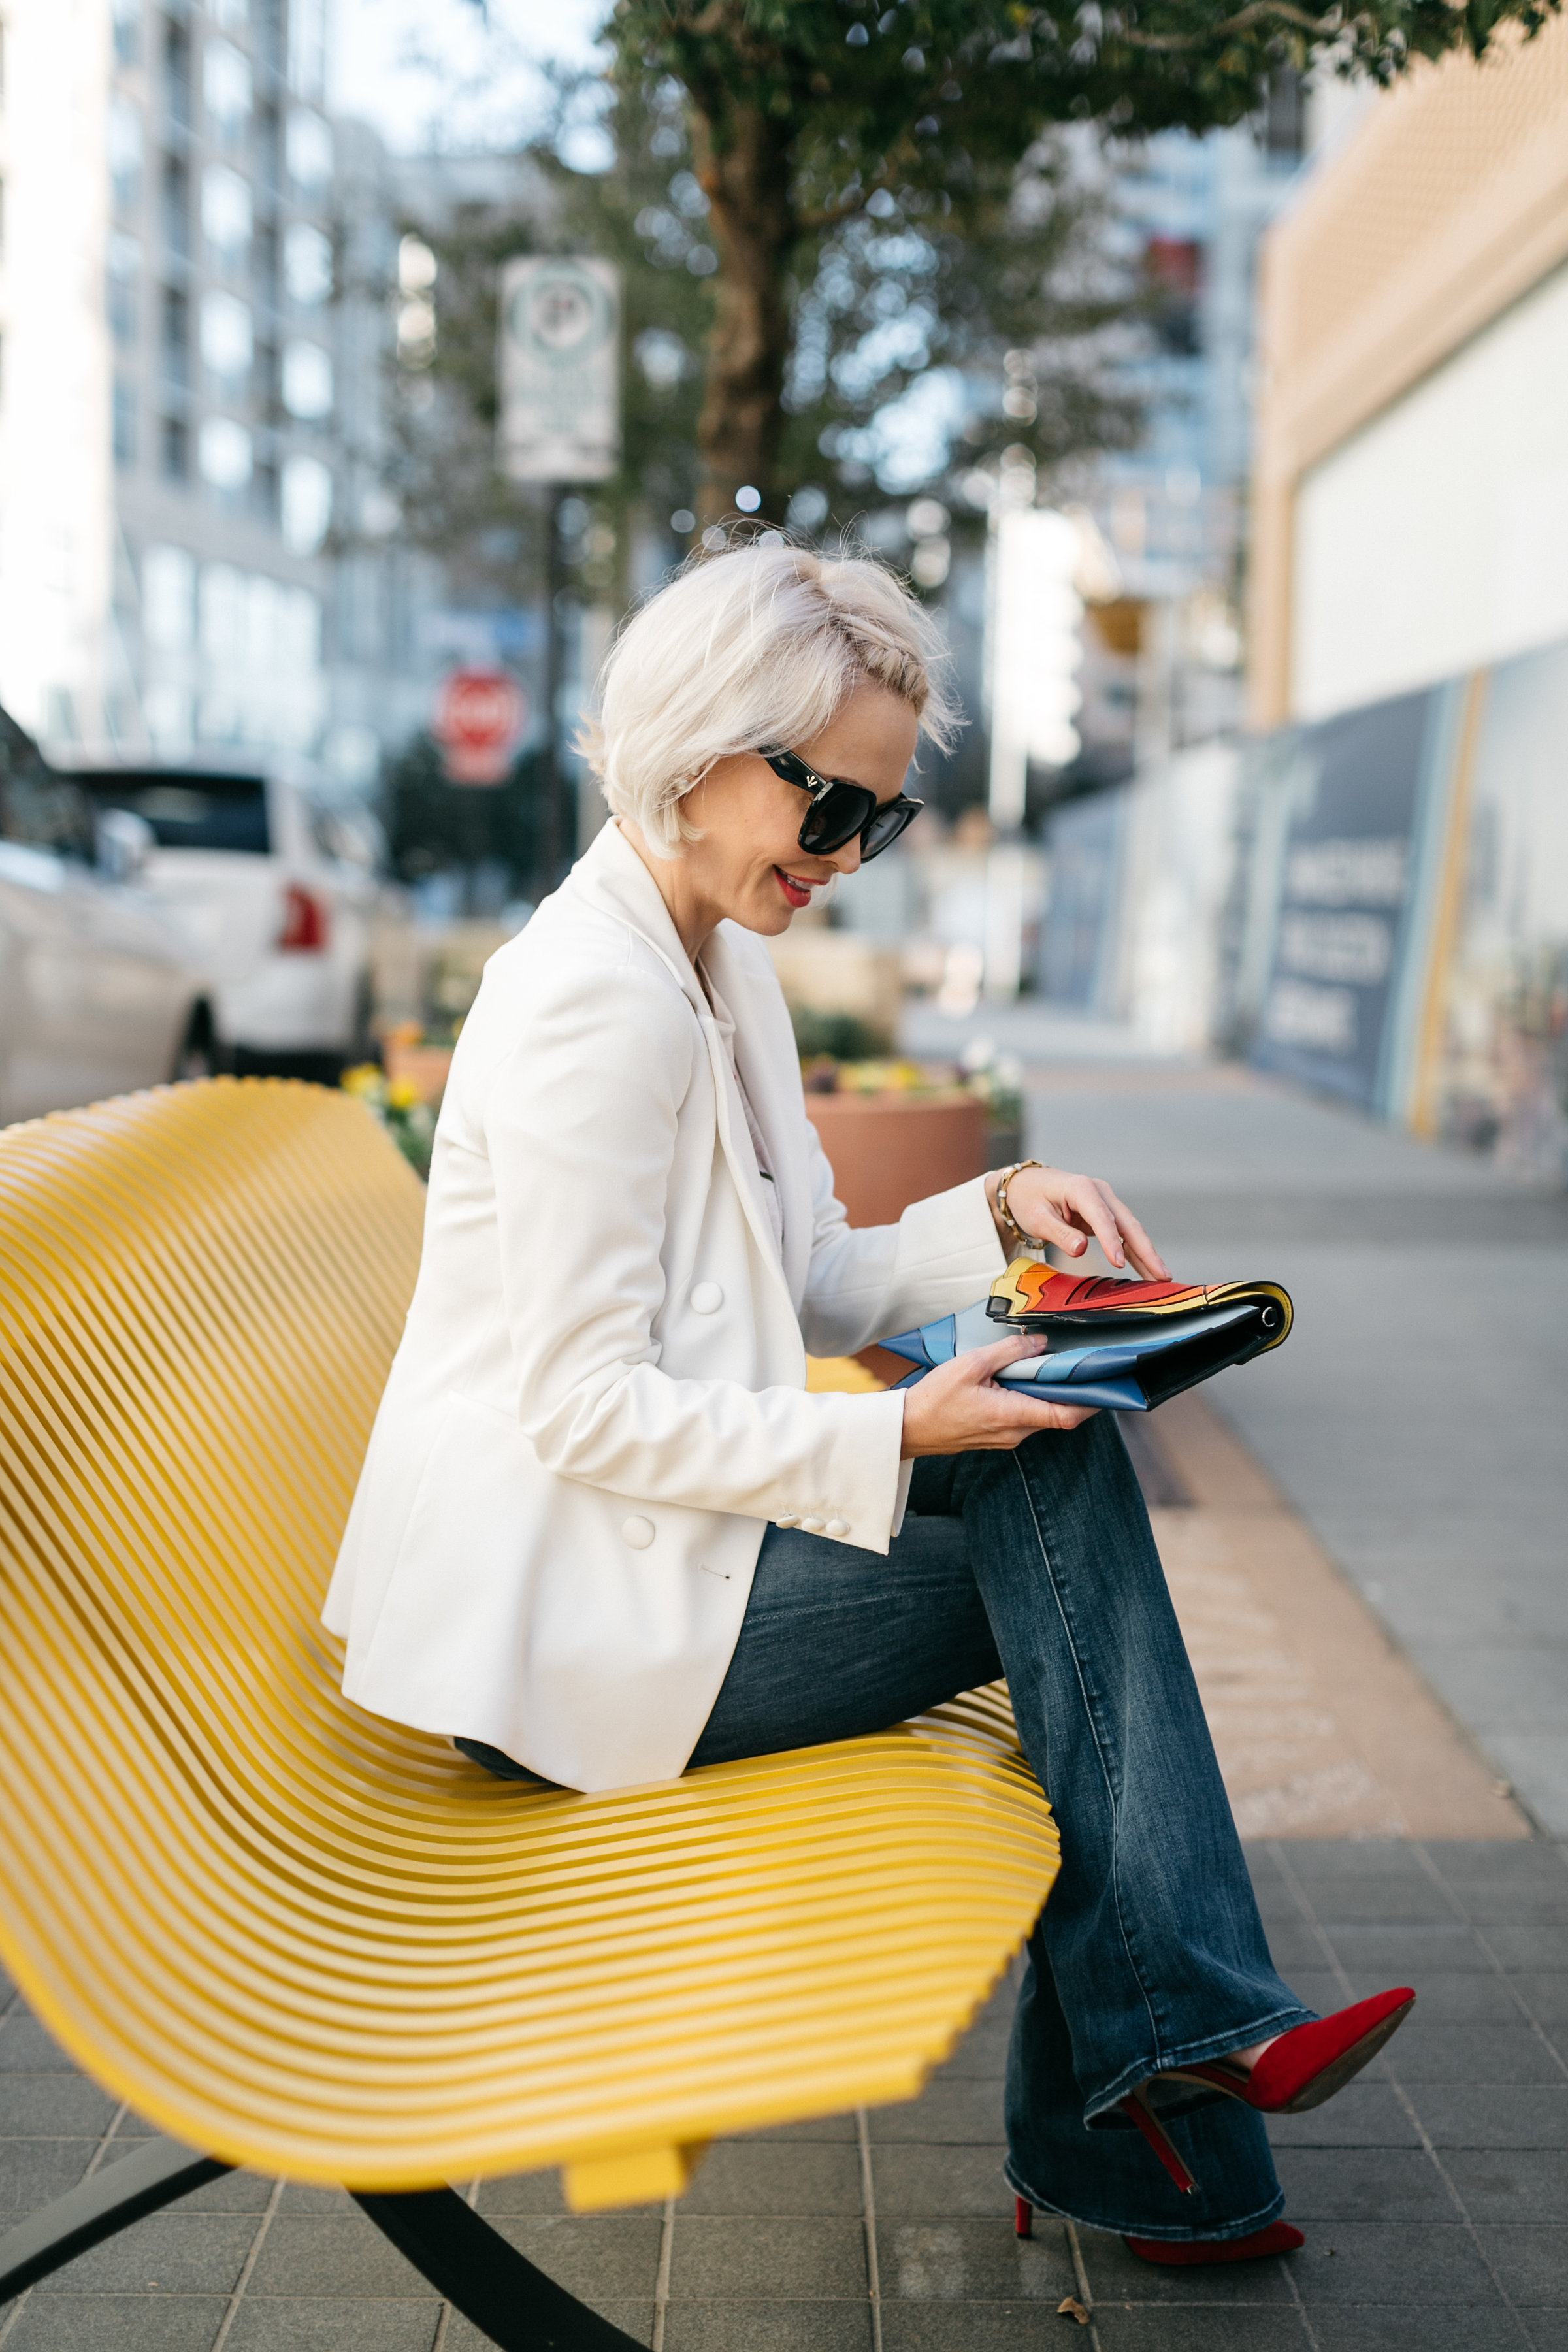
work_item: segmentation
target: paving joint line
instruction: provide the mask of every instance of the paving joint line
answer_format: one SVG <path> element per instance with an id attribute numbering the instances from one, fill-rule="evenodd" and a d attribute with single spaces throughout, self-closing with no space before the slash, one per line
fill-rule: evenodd
<path id="1" fill-rule="evenodd" d="M 1535 2352 L 1534 2338 L 1507 2291 L 1459 2192 L 1405 2088 L 1394 2072 L 1391 2061 L 1384 2057 L 1378 2062 L 1385 2068 L 1388 2084 L 1447 2193 L 1475 2251 L 1524 2345 Z M 1281 1876 L 1306 1919 L 1342 1991 L 1353 2000 L 1354 1990 L 1326 1929 L 1322 1925 L 1298 1874 L 1286 1857 L 1280 1839 L 1270 1840 L 1268 1847 Z"/>
<path id="2" fill-rule="evenodd" d="M 1089 2314 L 1089 2343 L 1094 2352 L 1100 2352 L 1100 2345 L 1095 2315 L 1095 2301 L 1077 2227 L 1071 2220 L 1064 2217 L 1064 2230 L 1072 2259 L 1079 2297 Z"/>
<path id="3" fill-rule="evenodd" d="M 868 2305 L 870 2314 L 871 2352 L 883 2352 L 882 2319 L 874 2181 L 867 2111 L 863 2106 L 855 2109 L 858 2150 L 859 2158 Z"/>
<path id="4" fill-rule="evenodd" d="M 672 2196 L 665 2200 L 661 2226 L 660 2242 L 655 2285 L 653 2323 L 649 2352 L 663 2352 L 672 2272 L 673 2241 L 676 2220 L 676 2199 Z"/>
<path id="5" fill-rule="evenodd" d="M 1463 1898 L 1448 1884 L 1421 1840 L 1410 1842 L 1424 1870 L 1476 1939 L 1496 1974 L 1501 1979 L 1514 2004 L 1564 2077 L 1568 2079 L 1568 2062 L 1502 1966 L 1483 1928 L 1479 1925 Z"/>
<path id="6" fill-rule="evenodd" d="M 274 2182 L 216 2335 L 209 2352 L 222 2352 L 228 2339 L 273 2219 L 279 2206 L 285 2183 L 280 2179 Z"/>
<path id="7" fill-rule="evenodd" d="M 104 2159 L 110 2145 L 129 2111 L 129 2102 L 121 2101 L 111 2115 L 80 2178 L 83 2183 L 95 2173 Z M 15 2301 L 0 2326 L 0 2347 L 11 2336 L 32 2299 L 36 2288 L 30 2285 Z M 7 2006 L 6 2016 L 17 1997 L 14 1991 L 12 2004 Z"/>

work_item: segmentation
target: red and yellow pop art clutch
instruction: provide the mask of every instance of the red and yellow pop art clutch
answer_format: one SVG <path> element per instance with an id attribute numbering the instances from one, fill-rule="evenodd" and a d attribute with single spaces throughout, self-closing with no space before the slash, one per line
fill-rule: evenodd
<path id="1" fill-rule="evenodd" d="M 1019 1257 L 994 1283 L 989 1297 L 962 1312 L 879 1343 L 915 1366 L 903 1385 L 910 1385 L 934 1366 L 1013 1333 L 1044 1335 L 1047 1349 L 1005 1369 L 997 1378 L 1050 1401 L 1145 1412 L 1230 1366 L 1281 1345 L 1293 1321 L 1290 1297 L 1279 1284 L 1260 1281 L 1209 1285 L 1140 1282 L 1066 1273 L 1028 1257 Z"/>

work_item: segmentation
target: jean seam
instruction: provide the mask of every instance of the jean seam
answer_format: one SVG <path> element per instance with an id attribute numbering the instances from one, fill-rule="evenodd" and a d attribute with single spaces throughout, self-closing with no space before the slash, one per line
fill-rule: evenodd
<path id="1" fill-rule="evenodd" d="M 1152 2045 L 1156 2051 L 1161 2047 L 1161 2032 L 1149 1990 L 1129 1934 L 1123 1909 L 1120 1873 L 1121 1806 L 1115 1781 L 1110 1769 L 1093 1704 L 1086 1686 L 1081 1660 L 1070 1615 L 1064 1605 L 1026 1475 L 1016 1450 L 1011 1458 L 1018 1475 L 1052 1595 L 1065 1633 L 1094 1747 L 1111 1806 L 1112 1826 L 1112 1850 L 1110 1877 L 1117 1923 L 1126 1958 L 1148 2014 Z"/>

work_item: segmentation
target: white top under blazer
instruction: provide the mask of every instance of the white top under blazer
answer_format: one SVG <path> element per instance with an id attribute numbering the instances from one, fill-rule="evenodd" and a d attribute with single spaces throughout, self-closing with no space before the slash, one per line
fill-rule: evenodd
<path id="1" fill-rule="evenodd" d="M 895 1226 L 850 1229 L 805 1104 L 790 1022 L 764 942 L 725 921 L 704 950 L 703 964 L 734 1024 L 733 1048 L 784 1213 L 782 1257 L 725 1040 L 649 871 L 612 823 L 519 936 L 492 957 L 458 1046 L 437 1132 L 418 1282 L 373 1433 L 323 1613 L 347 1643 L 343 1691 L 363 1707 L 415 1727 L 487 1741 L 548 1780 L 589 1791 L 678 1777 L 702 1730 L 735 1647 L 765 1524 L 802 1525 L 844 1544 L 886 1552 L 901 1507 L 901 1396 L 805 1393 L 805 1354 L 841 1355 L 973 1302 L 1004 1264 L 981 1179 L 910 1207 Z"/>

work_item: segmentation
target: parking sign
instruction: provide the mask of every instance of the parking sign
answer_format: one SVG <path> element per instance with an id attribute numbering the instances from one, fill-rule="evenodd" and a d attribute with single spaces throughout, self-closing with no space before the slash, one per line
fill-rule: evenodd
<path id="1" fill-rule="evenodd" d="M 620 458 L 619 273 L 615 266 L 596 259 L 544 256 L 513 259 L 503 266 L 500 287 L 499 459 L 502 469 L 514 480 L 552 483 L 591 482 L 614 474 Z"/>

